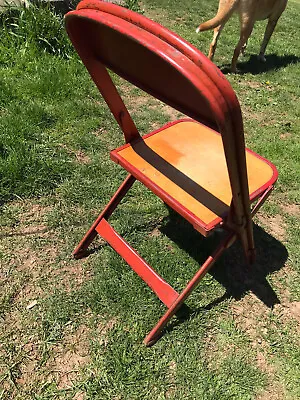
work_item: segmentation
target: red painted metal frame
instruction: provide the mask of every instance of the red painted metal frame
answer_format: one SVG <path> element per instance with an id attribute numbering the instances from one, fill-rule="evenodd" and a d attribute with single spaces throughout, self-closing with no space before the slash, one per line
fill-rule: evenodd
<path id="1" fill-rule="evenodd" d="M 136 180 L 130 173 L 118 189 L 114 195 L 101 213 L 94 222 L 76 248 L 73 253 L 74 257 L 78 259 L 83 257 L 86 255 L 86 251 L 88 247 L 93 241 L 97 234 L 96 228 L 99 224 L 103 218 L 108 219 L 122 199 L 126 194 Z"/>
<path id="2" fill-rule="evenodd" d="M 171 307 L 179 295 L 176 291 L 153 270 L 150 265 L 146 263 L 130 245 L 119 235 L 105 219 L 102 219 L 97 226 L 96 230 L 115 250 L 131 267 L 149 286 L 154 291 L 158 297 L 167 307 Z"/>
<path id="3" fill-rule="evenodd" d="M 84 255 L 84 252 L 97 233 L 105 239 L 111 246 L 130 266 L 156 294 L 161 301 L 166 305 L 168 309 L 148 335 L 144 338 L 144 343 L 148 346 L 154 345 L 160 337 L 164 328 L 194 289 L 195 289 L 201 280 L 227 248 L 230 247 L 237 238 L 237 234 L 232 232 L 224 239 L 211 256 L 209 256 L 191 280 L 180 294 L 173 289 L 165 280 L 154 271 L 151 267 L 113 228 L 106 219 L 110 216 L 117 205 L 125 195 L 132 185 L 135 179 L 129 175 L 112 198 L 104 210 L 95 221 L 90 229 L 78 246 L 73 255 L 80 257 Z M 268 197 L 273 189 L 272 184 L 265 191 L 259 199 L 252 211 L 252 216 L 256 214 Z"/>
<path id="4" fill-rule="evenodd" d="M 142 16 L 118 6 L 100 1 L 93 1 L 85 0 L 77 5 L 77 16 L 84 18 L 90 18 L 106 24 L 115 29 L 119 30 L 124 35 L 137 35 L 141 41 L 145 39 L 142 30 L 149 32 L 155 37 L 159 37 L 163 41 L 155 48 L 151 49 L 170 61 L 169 54 L 164 53 L 167 43 L 177 50 L 199 67 L 198 73 L 194 74 L 189 70 L 186 62 L 181 67 L 181 72 L 186 71 L 188 79 L 201 91 L 208 102 L 222 136 L 229 177 L 232 188 L 233 200 L 231 214 L 233 227 L 238 230 L 246 256 L 251 261 L 254 257 L 254 241 L 253 237 L 245 154 L 244 149 L 245 145 L 243 133 L 243 123 L 239 104 L 235 94 L 227 80 L 217 68 L 205 56 L 189 43 L 160 25 Z M 118 19 L 128 22 L 133 26 L 127 31 L 124 22 L 116 26 Z M 197 116 L 184 111 L 188 115 L 200 121 Z M 105 14 L 116 17 L 112 22 Z M 72 30 L 69 28 L 69 34 L 72 40 Z M 166 102 L 176 108 L 176 104 Z M 87 60 L 83 59 L 88 69 Z M 72 18 L 72 13 L 69 13 L 70 19 Z"/>
<path id="5" fill-rule="evenodd" d="M 233 244 L 237 238 L 237 233 L 231 232 L 220 244 L 211 256 L 210 255 L 200 268 L 175 301 L 172 305 L 160 319 L 155 326 L 145 338 L 144 343 L 148 346 L 154 345 L 159 338 L 160 338 L 162 331 L 172 317 L 184 302 L 186 299 L 197 286 L 200 281 L 211 268 L 217 260 L 223 253 L 223 252 Z M 263 194 L 253 209 L 251 213 L 252 217 L 257 213 L 268 197 L 273 190 L 273 186 L 269 186 Z"/>
<path id="6" fill-rule="evenodd" d="M 77 51 L 124 133 L 126 143 L 131 143 L 140 137 L 135 125 L 105 67 L 111 68 L 121 76 L 194 119 L 218 130 L 221 133 L 233 196 L 228 225 L 232 229 L 226 238 L 205 262 L 180 294 L 175 291 L 167 282 L 163 280 L 113 228 L 107 220 L 131 187 L 138 175 L 129 174 L 105 208 L 95 221 L 75 250 L 73 255 L 78 258 L 84 255 L 89 245 L 98 233 L 126 260 L 131 267 L 152 289 L 167 307 L 167 311 L 143 341 L 148 345 L 155 343 L 167 323 L 207 272 L 226 249 L 239 237 L 249 261 L 254 255 L 254 247 L 250 203 L 261 194 L 252 211 L 253 215 L 257 212 L 271 192 L 273 180 L 277 179 L 277 172 L 267 160 L 261 158 L 270 164 L 273 169 L 273 177 L 272 182 L 267 182 L 257 193 L 249 195 L 242 117 L 239 104 L 235 94 L 227 80 L 215 66 L 200 52 L 189 43 L 160 25 L 138 14 L 115 5 L 97 0 L 84 0 L 78 4 L 76 11 L 68 13 L 66 17 L 66 29 Z M 146 48 L 172 67 L 189 81 L 202 97 L 207 111 L 207 116 L 192 110 L 191 104 L 177 104 L 175 100 L 159 92 L 159 88 L 148 86 L 126 75 L 126 68 L 115 66 L 98 57 L 92 48 L 97 39 L 89 37 L 90 32 L 81 31 L 81 21 L 112 30 Z M 193 224 L 193 214 L 170 200 L 171 206 Z M 155 189 L 152 184 L 151 190 L 160 197 L 161 193 L 160 188 Z M 114 159 L 114 151 L 110 154 Z"/>
<path id="7" fill-rule="evenodd" d="M 223 253 L 236 239 L 236 233 L 230 233 L 226 238 L 218 247 L 211 256 L 208 257 L 201 267 L 194 276 L 171 306 L 169 308 L 165 314 L 163 315 L 155 326 L 145 338 L 144 343 L 148 346 L 154 345 L 160 337 L 162 331 L 168 322 L 181 306 L 194 289 L 196 288 L 200 281 L 211 268 L 218 259 Z"/>

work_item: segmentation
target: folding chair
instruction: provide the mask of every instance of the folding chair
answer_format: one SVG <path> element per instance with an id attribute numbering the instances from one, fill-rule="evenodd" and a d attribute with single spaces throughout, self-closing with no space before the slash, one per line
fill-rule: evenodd
<path id="1" fill-rule="evenodd" d="M 268 197 L 278 176 L 275 166 L 265 159 L 245 147 L 242 116 L 238 100 L 229 83 L 217 67 L 193 46 L 172 32 L 143 16 L 116 5 L 96 0 L 84 0 L 79 3 L 76 10 L 68 13 L 65 18 L 67 32 L 73 44 L 124 134 L 126 144 L 110 152 L 111 159 L 122 166 L 129 174 L 74 251 L 74 256 L 78 258 L 84 256 L 89 245 L 98 234 L 108 242 L 115 250 L 150 287 L 167 307 L 166 312 L 144 340 L 145 345 L 151 345 L 159 339 L 163 329 L 213 264 L 234 241 L 239 237 L 249 264 L 255 260 L 252 218 Z M 163 278 L 159 276 L 115 230 L 107 221 L 121 200 L 136 180 L 141 182 L 184 218 L 205 237 L 218 227 L 224 228 L 227 236 L 207 259 L 181 293 L 177 293 Z M 141 137 L 108 72 L 106 67 L 137 87 L 186 115 L 186 118 L 168 124 L 157 130 Z"/>

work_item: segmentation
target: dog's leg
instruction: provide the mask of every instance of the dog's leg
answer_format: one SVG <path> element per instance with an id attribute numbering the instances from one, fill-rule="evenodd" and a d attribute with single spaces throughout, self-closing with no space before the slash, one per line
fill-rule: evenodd
<path id="1" fill-rule="evenodd" d="M 240 38 L 238 43 L 234 51 L 234 52 L 231 64 L 231 71 L 235 73 L 236 71 L 236 67 L 237 61 L 243 47 L 247 42 L 248 39 L 252 32 L 254 24 L 254 22 L 253 18 L 248 18 L 245 20 L 241 20 L 241 25 Z"/>
<path id="2" fill-rule="evenodd" d="M 265 56 L 265 52 L 266 48 L 275 28 L 278 21 L 278 20 L 285 9 L 287 4 L 287 0 L 281 0 L 274 12 L 270 15 L 261 46 L 259 56 L 258 55 L 259 60 L 263 61 L 264 62 L 266 61 Z"/>
<path id="3" fill-rule="evenodd" d="M 263 62 L 266 62 L 265 53 L 266 48 L 270 39 L 272 35 L 276 25 L 279 18 L 279 17 L 275 20 L 273 20 L 269 19 L 268 22 L 263 40 L 261 46 L 259 56 L 258 54 L 258 59 Z"/>
<path id="4" fill-rule="evenodd" d="M 211 60 L 213 60 L 214 55 L 216 48 L 218 39 L 224 26 L 224 24 L 222 24 L 215 28 L 214 31 L 213 39 L 210 46 L 208 57 Z"/>
<path id="5" fill-rule="evenodd" d="M 248 40 L 247 42 L 246 40 L 246 42 L 242 47 L 241 52 L 244 57 L 245 55 L 245 54 Z"/>

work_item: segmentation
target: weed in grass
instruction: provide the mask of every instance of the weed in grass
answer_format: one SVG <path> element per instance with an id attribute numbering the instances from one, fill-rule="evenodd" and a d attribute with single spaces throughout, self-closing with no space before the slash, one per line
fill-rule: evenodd
<path id="1" fill-rule="evenodd" d="M 124 6 L 129 9 L 135 12 L 142 13 L 143 11 L 141 7 L 140 2 L 139 0 L 125 0 L 124 2 Z"/>
<path id="2" fill-rule="evenodd" d="M 62 18 L 49 6 L 40 6 L 31 4 L 30 7 L 22 8 L 9 8 L 0 14 L 1 34 L 1 45 L 2 49 L 7 48 L 16 53 L 9 52 L 5 54 L 5 61 L 4 55 L 1 51 L 3 57 L 2 61 L 6 62 L 9 55 L 21 53 L 22 55 L 28 51 L 30 52 L 35 51 L 37 56 L 39 52 L 43 52 L 68 58 L 74 54 L 72 47 L 67 38 Z"/>

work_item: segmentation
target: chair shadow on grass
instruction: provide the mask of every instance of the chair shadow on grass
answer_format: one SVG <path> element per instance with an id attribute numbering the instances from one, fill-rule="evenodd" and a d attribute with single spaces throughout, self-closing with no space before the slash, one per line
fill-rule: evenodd
<path id="1" fill-rule="evenodd" d="M 300 62 L 300 57 L 295 55 L 291 54 L 280 56 L 276 54 L 266 54 L 266 62 L 262 62 L 258 60 L 257 55 L 251 55 L 248 61 L 242 61 L 242 56 L 237 64 L 238 74 L 242 75 L 248 73 L 255 75 L 265 72 L 276 70 L 283 68 L 291 64 L 296 64 Z M 224 74 L 230 73 L 230 64 L 227 64 L 219 67 Z"/>
<path id="2" fill-rule="evenodd" d="M 254 235 L 257 253 L 257 261 L 249 267 L 246 262 L 240 242 L 237 240 L 235 244 L 226 251 L 208 273 L 227 290 L 224 294 L 210 303 L 197 309 L 191 309 L 185 304 L 176 314 L 177 318 L 170 323 L 165 331 L 166 333 L 190 317 L 208 310 L 221 303 L 228 298 L 241 299 L 250 291 L 262 301 L 270 309 L 281 302 L 267 280 L 267 276 L 272 273 L 281 269 L 284 265 L 288 257 L 288 252 L 284 245 L 270 235 L 257 225 L 254 225 Z M 192 228 L 190 224 L 169 208 L 170 215 L 162 224 L 160 231 L 164 234 L 190 255 L 200 266 L 216 247 L 219 243 L 223 236 L 221 233 L 215 233 L 210 237 L 205 239 L 196 231 Z"/>

